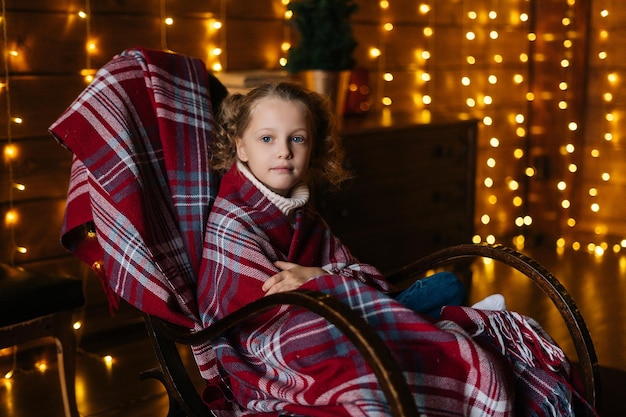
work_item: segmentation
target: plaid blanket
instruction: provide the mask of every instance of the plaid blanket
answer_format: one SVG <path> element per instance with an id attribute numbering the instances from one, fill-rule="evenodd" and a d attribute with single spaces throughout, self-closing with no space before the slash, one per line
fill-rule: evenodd
<path id="1" fill-rule="evenodd" d="M 508 371 L 487 351 L 478 346 L 460 327 L 442 330 L 426 318 L 406 308 L 383 292 L 388 287 L 376 269 L 360 264 L 330 232 L 323 221 L 310 206 L 296 212 L 294 224 L 251 183 L 234 168 L 222 178 L 220 190 L 209 219 L 205 254 L 208 272 L 198 280 L 199 307 L 204 325 L 209 325 L 250 301 L 263 296 L 261 285 L 266 278 L 278 272 L 273 261 L 284 260 L 307 266 L 320 266 L 332 273 L 309 280 L 303 287 L 332 294 L 360 313 L 385 341 L 399 362 L 421 412 L 434 416 L 511 416 L 512 401 L 509 392 Z M 222 374 L 227 376 L 237 402 L 248 410 L 314 416 L 384 416 L 389 414 L 386 402 L 374 375 L 353 345 L 332 326 L 312 313 L 289 307 L 266 314 L 238 329 L 237 333 L 219 339 L 214 344 Z"/>
<path id="2" fill-rule="evenodd" d="M 523 318 L 510 321 L 512 328 L 500 325 L 504 320 L 466 320 L 461 314 L 435 323 L 407 309 L 385 294 L 388 285 L 375 269 L 357 262 L 309 206 L 297 213 L 294 226 L 257 190 L 233 172 L 224 178 L 218 202 L 211 208 L 216 192 L 206 149 L 212 133 L 211 109 L 204 65 L 199 60 L 162 52 L 134 49 L 121 53 L 99 71 L 94 81 L 50 128 L 56 139 L 74 154 L 62 243 L 96 270 L 115 304 L 120 296 L 140 310 L 190 328 L 203 328 L 247 301 L 261 297 L 261 282 L 276 271 L 272 260 L 289 260 L 305 265 L 323 266 L 332 273 L 309 281 L 304 287 L 335 295 L 360 313 L 387 343 L 404 372 L 421 412 L 431 416 L 513 415 L 515 395 L 539 415 L 569 415 L 570 389 L 564 383 L 558 408 L 542 399 L 554 380 L 567 380 L 566 358 L 554 354 L 552 343 L 539 332 L 530 339 L 504 337 L 511 334 L 528 334 Z M 224 405 L 220 415 L 258 415 L 297 414 L 309 416 L 368 416 L 389 415 L 385 399 L 369 367 L 342 334 L 319 317 L 294 307 L 285 307 L 263 315 L 237 332 L 195 349 L 200 370 L 213 388 L 228 389 L 236 402 Z M 528 362 L 516 362 L 531 340 L 540 340 L 538 353 Z M 558 371 L 548 375 L 533 371 L 545 362 Z M 535 395 L 520 395 L 520 390 L 534 390 Z M 523 374 L 527 384 L 514 383 Z M 509 340 L 501 346 L 495 341 Z"/>
<path id="3" fill-rule="evenodd" d="M 513 374 L 513 387 L 515 394 L 514 410 L 516 416 L 597 416 L 596 411 L 580 394 L 584 389 L 578 376 L 571 368 L 570 363 L 563 352 L 535 320 L 512 311 L 482 311 L 464 307 L 448 307 L 443 308 L 440 325 L 442 329 L 452 326 L 461 326 L 481 346 L 504 358 L 507 367 Z"/>
<path id="4" fill-rule="evenodd" d="M 212 112 L 207 87 L 207 71 L 202 61 L 164 52 L 139 49 L 130 49 L 115 57 L 96 74 L 95 79 L 50 128 L 52 135 L 73 153 L 74 157 L 62 239 L 62 243 L 94 268 L 105 284 L 114 306 L 119 296 L 143 311 L 190 328 L 199 325 L 195 291 L 204 237 L 204 229 L 215 193 L 208 163 L 207 147 L 212 133 Z M 88 229 L 92 221 L 98 233 Z"/>

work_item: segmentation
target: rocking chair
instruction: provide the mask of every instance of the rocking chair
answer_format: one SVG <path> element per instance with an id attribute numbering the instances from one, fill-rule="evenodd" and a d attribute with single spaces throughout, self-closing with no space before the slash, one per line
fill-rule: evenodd
<path id="1" fill-rule="evenodd" d="M 324 318 L 342 332 L 357 348 L 377 378 L 393 416 L 418 416 L 417 407 L 402 372 L 383 341 L 361 316 L 336 299 L 321 292 L 297 290 L 261 298 L 208 328 L 190 330 L 195 300 L 193 278 L 201 256 L 203 229 L 212 201 L 217 180 L 210 169 L 210 161 L 203 151 L 211 134 L 211 101 L 216 104 L 224 91 L 206 71 L 201 61 L 164 52 L 133 49 L 122 53 L 99 71 L 95 80 L 50 129 L 56 139 L 75 154 L 62 241 L 65 246 L 90 265 L 109 287 L 113 306 L 120 295 L 143 312 L 148 332 L 160 367 L 142 373 L 143 378 L 154 377 L 162 381 L 170 398 L 169 416 L 215 416 L 202 400 L 179 352 L 179 345 L 196 345 L 222 335 L 262 312 L 285 304 L 299 306 Z M 401 283 L 420 278 L 425 271 L 476 257 L 492 258 L 520 271 L 541 288 L 557 307 L 565 322 L 576 349 L 586 400 L 592 407 L 597 402 L 598 366 L 594 346 L 581 314 L 571 297 L 555 277 L 537 263 L 518 252 L 501 246 L 467 244 L 446 249 L 408 265 L 389 277 L 392 282 Z M 192 179 L 184 175 L 189 170 L 204 174 Z M 206 81 L 212 96 L 207 98 Z M 184 130 L 178 123 L 185 120 Z M 171 195 L 172 201 L 162 198 Z"/>
<path id="2" fill-rule="evenodd" d="M 169 417 L 183 416 L 194 417 L 215 416 L 202 400 L 181 356 L 177 344 L 190 345 L 215 338 L 261 312 L 277 305 L 292 304 L 306 308 L 324 317 L 344 332 L 357 347 L 375 372 L 384 391 L 394 417 L 415 417 L 419 416 L 412 397 L 400 370 L 385 345 L 364 320 L 343 304 L 324 294 L 305 291 L 295 291 L 266 297 L 250 304 L 205 330 L 194 332 L 170 324 L 156 317 L 147 314 L 143 317 L 160 367 L 143 372 L 142 378 L 155 378 L 161 381 L 166 388 L 170 401 Z M 578 365 L 584 388 L 585 399 L 594 407 L 598 402 L 599 374 L 597 358 L 592 340 L 583 318 L 573 299 L 554 275 L 532 259 L 517 251 L 501 245 L 477 244 L 462 244 L 441 250 L 407 265 L 389 277 L 392 282 L 401 283 L 420 278 L 428 270 L 453 265 L 457 262 L 477 258 L 488 258 L 502 263 L 522 273 L 542 290 L 556 306 L 568 329 L 578 357 Z M 466 261 L 461 268 L 467 268 Z"/>

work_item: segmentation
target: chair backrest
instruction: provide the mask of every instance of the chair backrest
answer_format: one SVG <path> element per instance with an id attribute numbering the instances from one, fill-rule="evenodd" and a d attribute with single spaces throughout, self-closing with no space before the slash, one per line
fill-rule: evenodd
<path id="1" fill-rule="evenodd" d="M 62 242 L 74 254 L 93 267 L 109 290 L 112 306 L 121 297 L 143 312 L 160 317 L 170 322 L 192 328 L 199 324 L 195 296 L 195 284 L 201 257 L 205 225 L 217 188 L 209 162 L 208 146 L 213 134 L 213 108 L 210 89 L 215 89 L 212 97 L 224 97 L 226 90 L 207 71 L 202 60 L 172 53 L 135 48 L 122 52 L 98 71 L 94 80 L 49 129 L 54 137 L 74 154 Z"/>

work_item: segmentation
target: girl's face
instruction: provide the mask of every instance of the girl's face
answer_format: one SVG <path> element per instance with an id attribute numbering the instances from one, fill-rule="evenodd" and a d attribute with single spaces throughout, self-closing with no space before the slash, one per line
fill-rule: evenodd
<path id="1" fill-rule="evenodd" d="M 248 167 L 255 177 L 273 191 L 283 196 L 288 196 L 293 186 L 304 181 L 309 165 L 313 144 L 313 139 L 310 135 L 309 127 L 304 106 L 299 102 L 288 101 L 273 97 L 269 97 L 257 101 L 252 109 L 250 122 L 240 138 L 236 138 L 237 155 L 241 161 L 247 163 Z"/>

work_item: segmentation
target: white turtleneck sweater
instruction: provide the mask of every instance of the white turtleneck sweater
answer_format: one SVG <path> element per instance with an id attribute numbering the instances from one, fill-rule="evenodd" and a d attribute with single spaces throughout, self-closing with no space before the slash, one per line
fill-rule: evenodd
<path id="1" fill-rule="evenodd" d="M 294 186 L 291 191 L 290 196 L 286 197 L 279 194 L 273 191 L 256 178 L 246 165 L 242 161 L 237 161 L 237 167 L 241 173 L 257 187 L 265 197 L 266 197 L 283 212 L 286 216 L 290 216 L 292 211 L 303 206 L 308 202 L 310 194 L 308 186 L 303 183 Z"/>

